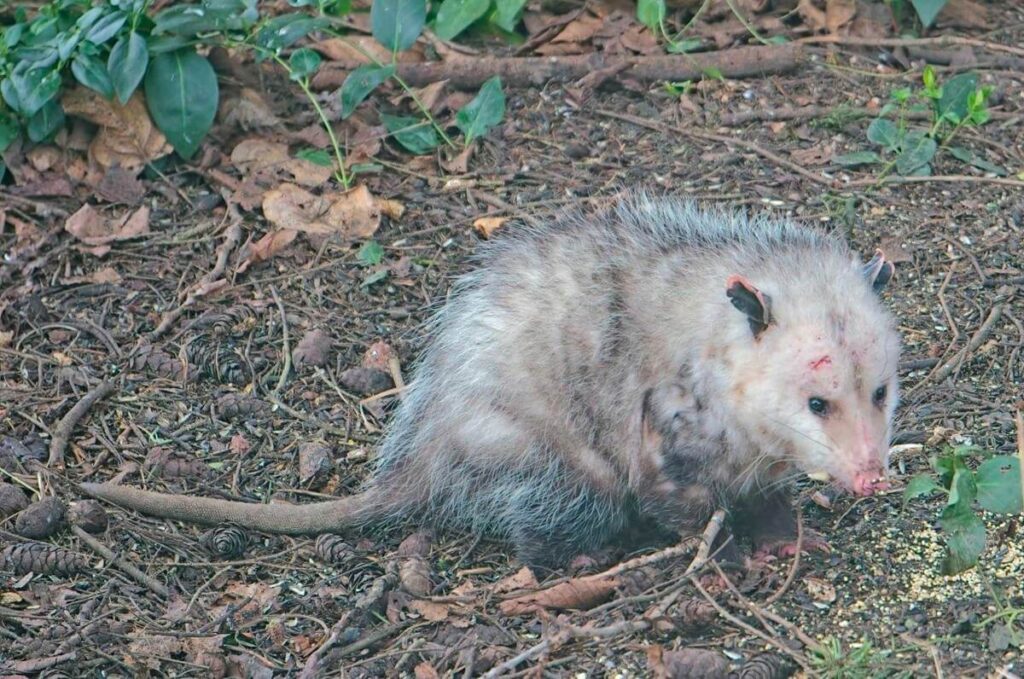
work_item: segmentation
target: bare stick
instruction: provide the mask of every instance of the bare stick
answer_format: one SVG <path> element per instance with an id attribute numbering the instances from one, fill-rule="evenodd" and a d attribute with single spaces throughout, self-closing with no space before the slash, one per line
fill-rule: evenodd
<path id="1" fill-rule="evenodd" d="M 903 176 L 891 175 L 880 179 L 876 178 L 859 179 L 845 183 L 844 187 L 857 187 L 874 186 L 880 184 L 942 183 L 983 183 L 1017 187 L 1024 187 L 1024 181 L 1003 177 L 992 177 L 976 175 L 945 175 L 923 176 Z"/>
<path id="2" fill-rule="evenodd" d="M 271 286 L 270 290 L 273 298 L 279 310 L 281 318 L 283 339 L 282 341 L 283 363 L 281 373 L 277 383 L 273 391 L 275 395 L 279 393 L 283 387 L 291 370 L 291 355 L 289 333 L 285 309 L 283 304 L 274 286 Z"/>
<path id="3" fill-rule="evenodd" d="M 687 137 L 741 147 L 751 151 L 817 184 L 829 187 L 833 187 L 834 181 L 807 170 L 799 165 L 768 150 L 753 142 L 740 138 L 706 132 L 684 127 L 667 125 L 661 122 L 608 110 L 598 109 L 597 113 L 604 116 L 620 120 L 665 133 L 679 134 Z"/>
<path id="4" fill-rule="evenodd" d="M 1021 478 L 1021 484 L 1022 500 L 1024 500 L 1024 415 L 1021 410 L 1017 410 L 1015 418 L 1016 431 L 1019 465 L 1019 470 Z"/>
<path id="5" fill-rule="evenodd" d="M 949 361 L 937 369 L 931 377 L 937 382 L 941 382 L 946 379 L 975 351 L 986 341 L 1001 318 L 1008 302 L 1014 295 L 1015 289 L 1009 286 L 1005 286 L 996 293 L 1001 300 L 993 306 L 985 320 L 965 347 L 960 351 Z"/>
<path id="6" fill-rule="evenodd" d="M 797 538 L 793 560 L 787 577 L 778 591 L 768 597 L 764 605 L 768 606 L 774 603 L 780 599 L 790 587 L 794 579 L 799 568 L 800 558 L 803 539 L 803 531 L 802 510 L 798 507 L 796 516 L 797 526 Z"/>
<path id="7" fill-rule="evenodd" d="M 87 532 L 77 526 L 71 526 L 72 532 L 94 551 L 112 563 L 116 564 L 118 568 L 129 575 L 138 582 L 160 596 L 166 598 L 170 596 L 170 592 L 166 586 L 143 572 L 117 555 Z"/>
<path id="8" fill-rule="evenodd" d="M 63 461 L 64 454 L 72 431 L 78 422 L 92 407 L 96 402 L 112 393 L 115 389 L 115 385 L 111 382 L 104 380 L 87 394 L 65 415 L 54 429 L 49 450 L 48 466 L 52 467 Z"/>
<path id="9" fill-rule="evenodd" d="M 966 37 L 950 36 L 931 38 L 906 39 L 894 38 L 880 39 L 848 37 L 844 36 L 830 35 L 826 36 L 813 36 L 800 39 L 795 42 L 802 44 L 834 44 L 854 46 L 907 47 L 913 46 L 956 45 L 963 45 L 982 48 L 989 51 L 1002 52 L 1024 57 L 1024 48 L 1015 47 Z"/>
<path id="10" fill-rule="evenodd" d="M 710 71 L 718 71 L 726 78 L 758 77 L 793 70 L 803 61 L 804 50 L 795 44 L 766 46 L 749 46 L 711 52 L 679 55 L 630 56 L 595 53 L 580 55 L 506 58 L 496 57 L 473 57 L 448 59 L 442 62 L 400 63 L 396 65 L 398 76 L 411 86 L 422 86 L 446 79 L 453 87 L 465 89 L 476 88 L 495 75 L 501 76 L 502 82 L 512 87 L 542 86 L 550 80 L 574 81 L 597 71 L 618 70 L 622 77 L 642 81 L 676 81 L 700 78 Z M 347 63 L 325 63 L 313 78 L 311 86 L 315 91 L 340 87 L 355 64 Z"/>

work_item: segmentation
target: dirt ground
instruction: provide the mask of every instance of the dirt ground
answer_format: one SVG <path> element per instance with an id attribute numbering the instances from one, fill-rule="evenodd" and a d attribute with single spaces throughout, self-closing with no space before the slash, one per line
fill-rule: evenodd
<path id="1" fill-rule="evenodd" d="M 363 403 L 341 379 L 378 340 L 391 346 L 407 376 L 425 339 L 418 329 L 481 240 L 471 224 L 484 215 L 543 223 L 562 208 L 602 204 L 623 188 L 638 187 L 790 217 L 842 233 L 867 256 L 879 245 L 902 261 L 885 298 L 898 315 L 906 351 L 896 440 L 907 444 L 892 462 L 896 490 L 867 500 L 835 495 L 829 510 L 812 501 L 813 482 L 800 486 L 805 524 L 829 537 L 833 552 L 803 556 L 797 577 L 769 609 L 816 640 L 836 639 L 842 657 L 816 668 L 828 676 L 998 676 L 997 669 L 1020 672 L 1020 654 L 990 619 L 999 610 L 1024 607 L 1024 556 L 1016 519 L 987 518 L 990 540 L 980 569 L 949 579 L 938 574 L 943 544 L 935 528 L 939 500 L 902 504 L 901 485 L 946 442 L 968 441 L 1004 454 L 1016 451 L 1013 416 L 1021 397 L 1024 307 L 1014 293 L 1024 274 L 1024 193 L 1019 186 L 972 180 L 979 175 L 947 157 L 935 166 L 935 175 L 970 175 L 962 181 L 845 185 L 871 175 L 831 167 L 834 186 L 819 184 L 749 149 L 687 135 L 696 129 L 753 142 L 820 174 L 810 156 L 863 150 L 868 119 L 843 116 L 841 106 L 863 107 L 920 77 L 876 70 L 872 50 L 822 49 L 794 74 L 742 81 L 704 81 L 681 97 L 662 88 L 604 88 L 578 106 L 560 85 L 509 91 L 506 121 L 478 147 L 468 174 L 453 177 L 435 169 L 409 170 L 392 148 L 381 155 L 396 162 L 365 180 L 373 193 L 404 204 L 401 218 L 387 218 L 375 236 L 393 273 L 382 282 L 365 286 L 354 246 L 298 239 L 287 251 L 238 275 L 217 295 L 202 299 L 144 352 L 129 354 L 212 266 L 231 219 L 206 176 L 183 168 L 166 179 L 176 188 L 150 192 L 152 234 L 119 243 L 102 259 L 84 253 L 50 220 L 56 234 L 29 280 L 16 270 L 2 280 L 29 292 L 6 300 L 0 328 L 14 335 L 0 351 L 0 429 L 7 455 L 21 455 L 22 479 L 67 502 L 83 499 L 74 484 L 118 477 L 157 488 L 236 499 L 301 501 L 352 492 L 364 477 L 394 395 Z M 89 566 L 75 575 L 21 576 L 4 565 L 0 605 L 0 661 L 55 659 L 39 676 L 214 676 L 227 666 L 245 676 L 294 676 L 343 615 L 353 614 L 323 661 L 333 676 L 477 676 L 538 644 L 560 624 L 603 626 L 643 619 L 643 612 L 677 585 L 688 558 L 666 562 L 591 611 L 506 616 L 491 585 L 520 570 L 506 547 L 462 535 L 435 535 L 427 558 L 432 586 L 425 606 L 394 590 L 395 550 L 411 528 L 346 537 L 346 543 L 250 534 L 240 552 L 217 556 L 203 527 L 151 519 L 109 506 L 109 528 L 95 537 L 121 561 L 97 553 L 75 532 L 64 531 L 46 541 L 80 555 Z M 735 668 L 775 646 L 734 623 L 712 616 L 700 624 L 573 638 L 530 656 L 504 676 L 649 676 L 650 648 L 720 650 Z M 983 82 L 994 87 L 996 120 L 964 135 L 962 143 L 1016 172 L 1024 166 L 1024 68 L 980 69 Z M 114 393 L 94 406 L 73 432 L 63 471 L 40 472 L 28 462 L 46 457 L 50 430 L 101 377 L 113 381 Z M 315 327 L 327 331 L 334 343 L 325 369 L 297 366 L 278 387 L 285 353 Z M 725 115 L 819 105 L 823 112 L 803 119 L 722 125 Z M 744 591 L 760 603 L 782 586 L 792 561 L 785 558 Z M 1005 29 L 987 38 L 1008 45 L 1024 45 L 1024 16 L 1007 8 Z M 958 355 L 1000 303 L 1003 312 L 981 344 Z M 258 213 L 244 213 L 243 237 L 256 239 L 268 229 Z M 170 590 L 162 594 L 126 572 L 131 564 Z M 119 274 L 116 282 L 77 282 L 108 266 Z M 660 131 L 607 115 L 608 111 L 658 122 Z M 797 641 L 791 628 L 773 622 L 771 639 Z M 329 448 L 325 460 L 299 453 L 318 441 Z M 727 610 L 757 628 L 756 618 L 733 604 Z M 374 587 L 389 590 L 366 608 L 361 602 Z M 10 519 L 2 526 L 5 545 L 15 540 Z M 954 369 L 943 380 L 936 372 L 952 359 Z M 3 231 L 0 244 L 6 252 L 13 236 Z"/>

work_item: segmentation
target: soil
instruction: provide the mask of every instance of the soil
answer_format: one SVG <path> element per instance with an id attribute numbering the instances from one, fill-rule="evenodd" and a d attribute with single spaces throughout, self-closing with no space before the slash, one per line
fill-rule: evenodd
<path id="1" fill-rule="evenodd" d="M 791 75 L 741 81 L 703 81 L 682 95 L 660 88 L 603 87 L 583 102 L 559 85 L 509 91 L 505 122 L 479 143 L 468 173 L 448 176 L 431 162 L 413 167 L 397 148 L 384 148 L 385 170 L 364 177 L 372 192 L 405 205 L 401 218 L 386 218 L 376 235 L 392 273 L 369 286 L 354 244 L 298 238 L 287 250 L 239 275 L 229 265 L 227 287 L 195 303 L 140 359 L 127 356 L 213 265 L 231 219 L 207 174 L 186 168 L 150 182 L 151 234 L 117 243 L 103 259 L 82 252 L 54 218 L 24 202 L 11 206 L 55 234 L 28 279 L 18 270 L 3 280 L 25 292 L 6 298 L 0 329 L 14 334 L 0 350 L 0 418 L 5 446 L 23 455 L 22 482 L 70 502 L 82 499 L 74 483 L 121 476 L 131 484 L 234 499 L 304 501 L 352 492 L 364 477 L 395 395 L 366 402 L 339 383 L 375 342 L 389 344 L 407 376 L 425 339 L 420 329 L 481 240 L 472 223 L 485 215 L 543 224 L 563 209 L 605 203 L 623 188 L 639 187 L 793 218 L 843 233 L 866 256 L 879 246 L 900 262 L 886 298 L 899 317 L 905 348 L 905 366 L 896 439 L 922 445 L 900 449 L 892 462 L 896 490 L 867 500 L 835 495 L 828 510 L 808 499 L 821 487 L 809 481 L 799 489 L 805 524 L 830 538 L 832 553 L 803 555 L 798 576 L 771 609 L 816 640 L 836 639 L 844 657 L 819 668 L 837 676 L 995 676 L 999 668 L 1020 672 L 1020 652 L 991 617 L 1000 610 L 1024 609 L 1024 555 L 1016 518 L 985 516 L 990 538 L 980 569 L 952 578 L 939 574 L 944 543 L 936 528 L 939 498 L 903 503 L 900 486 L 947 443 L 971 442 L 991 451 L 1016 452 L 1013 415 L 1020 406 L 1024 311 L 1016 288 L 1024 274 L 1024 194 L 1021 187 L 973 180 L 847 186 L 869 173 L 830 168 L 835 184 L 824 187 L 748 149 L 695 138 L 684 131 L 702 130 L 753 142 L 820 174 L 816 156 L 865 150 L 867 119 L 844 118 L 841 107 L 878 107 L 895 87 L 918 83 L 919 74 L 877 69 L 876 51 L 833 46 Z M 313 539 L 245 534 L 239 555 L 211 555 L 207 530 L 109 508 L 109 526 L 97 537 L 121 562 L 93 552 L 76 533 L 64 531 L 46 541 L 85 558 L 89 568 L 74 575 L 18 575 L 4 566 L 0 657 L 11 662 L 57 658 L 42 676 L 214 676 L 227 666 L 246 676 L 293 676 L 345 612 L 355 612 L 322 665 L 338 676 L 475 676 L 531 647 L 560 623 L 604 625 L 640 618 L 652 601 L 680 582 L 675 561 L 596 611 L 504 616 L 488 586 L 520 570 L 506 547 L 458 534 L 434 535 L 428 558 L 433 606 L 415 606 L 396 589 L 365 610 L 359 602 L 369 589 L 394 582 L 395 551 L 410 527 L 350 536 L 328 564 Z M 649 676 L 649 647 L 719 649 L 734 667 L 774 646 L 727 621 L 570 640 L 517 665 L 508 676 Z M 983 82 L 994 87 L 993 123 L 960 133 L 960 143 L 1017 173 L 1024 165 L 1024 74 L 1019 67 L 981 69 Z M 117 384 L 113 395 L 96 403 L 73 431 L 62 469 L 39 471 L 24 455 L 45 461 L 50 431 L 101 377 Z M 276 392 L 287 347 L 319 327 L 334 344 L 325 367 L 296 366 Z M 722 115 L 816 105 L 833 114 L 782 122 L 754 120 L 735 128 L 719 125 Z M 781 558 L 745 591 L 756 602 L 781 587 L 793 560 Z M 1004 45 L 1024 45 L 1021 17 L 1006 9 L 1006 29 L 987 37 Z M 300 450 L 312 441 L 328 445 L 329 456 L 314 472 L 300 464 Z M 1000 300 L 1005 309 L 983 343 L 958 356 Z M 243 238 L 256 240 L 269 230 L 258 211 L 244 213 Z M 982 176 L 944 154 L 933 174 Z M 133 565 L 171 590 L 164 597 L 129 574 L 121 563 Z M 664 124 L 660 132 L 600 113 L 619 112 Z M 109 266 L 119 274 L 116 282 L 74 282 Z M 926 359 L 956 362 L 945 380 Z M 10 519 L 2 526 L 6 545 L 18 540 Z M 225 394 L 256 398 L 231 409 Z M 756 625 L 755 617 L 733 607 L 738 618 Z M 4 231 L 0 243 L 8 250 L 15 236 Z"/>

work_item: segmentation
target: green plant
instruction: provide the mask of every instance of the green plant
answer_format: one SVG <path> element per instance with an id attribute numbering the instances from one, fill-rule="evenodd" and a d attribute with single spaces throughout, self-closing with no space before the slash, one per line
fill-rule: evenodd
<path id="1" fill-rule="evenodd" d="M 882 108 L 880 115 L 871 122 L 867 130 L 867 140 L 881 148 L 881 155 L 875 151 L 861 151 L 836 157 L 836 163 L 851 167 L 885 162 L 880 179 L 894 171 L 903 176 L 926 176 L 931 174 L 933 160 L 940 151 L 945 150 L 956 159 L 996 174 L 1006 174 L 1004 170 L 965 148 L 951 145 L 958 133 L 965 127 L 981 127 L 991 118 L 986 104 L 992 89 L 987 86 L 980 87 L 977 73 L 963 73 L 950 78 L 943 86 L 939 86 L 933 69 L 929 65 L 923 72 L 921 89 L 916 95 L 910 88 L 898 88 L 891 93 L 891 101 Z M 910 110 L 927 114 L 927 125 L 923 127 L 909 127 L 907 112 Z"/>
<path id="2" fill-rule="evenodd" d="M 939 516 L 939 524 L 946 538 L 947 553 L 942 563 L 942 573 L 949 575 L 959 573 L 974 567 L 985 548 L 986 528 L 975 507 L 997 514 L 1012 514 L 1022 512 L 1021 459 L 1013 455 L 987 455 L 973 446 L 957 446 L 931 458 L 933 473 L 922 473 L 912 478 L 904 490 L 904 501 L 939 492 L 946 494 L 946 504 Z M 974 470 L 967 464 L 973 457 L 987 457 Z"/>
<path id="3" fill-rule="evenodd" d="M 809 650 L 810 665 L 816 676 L 826 679 L 874 679 L 884 677 L 891 679 L 901 679 L 914 676 L 911 672 L 904 670 L 897 670 L 888 659 L 893 651 L 876 649 L 870 641 L 850 645 L 846 650 L 838 638 L 828 637 L 820 642 L 817 648 Z"/>
<path id="4" fill-rule="evenodd" d="M 68 83 L 76 81 L 105 97 L 126 103 L 141 86 L 151 118 L 181 157 L 191 159 L 212 126 L 218 107 L 219 91 L 215 70 L 197 47 L 222 46 L 253 51 L 258 61 L 271 60 L 280 65 L 303 92 L 331 140 L 337 179 L 346 187 L 352 182 L 343 151 L 326 112 L 311 89 L 311 81 L 322 63 L 318 52 L 294 45 L 315 31 L 339 35 L 334 29 L 337 17 L 350 11 L 350 0 L 289 0 L 291 6 L 308 10 L 261 17 L 256 0 L 203 0 L 197 4 L 172 4 L 150 17 L 148 0 L 117 0 L 96 4 L 89 0 L 54 0 L 41 6 L 31 17 L 25 8 L 15 10 L 13 24 L 3 27 L 0 48 L 0 154 L 22 133 L 33 143 L 49 139 L 65 124 L 61 96 Z M 427 0 L 374 0 L 370 11 L 374 37 L 392 51 L 391 64 L 376 63 L 353 71 L 342 88 L 342 113 L 345 118 L 378 86 L 389 78 L 397 81 L 411 96 L 427 120 L 413 125 L 387 126 L 398 142 L 415 153 L 426 153 L 440 142 L 455 145 L 411 89 L 395 73 L 395 53 L 410 47 L 421 33 L 427 17 Z M 479 96 L 456 115 L 456 123 L 465 134 L 467 144 L 499 121 L 504 114 L 504 96 L 498 81 L 484 85 Z M 511 21 L 506 3 L 500 3 L 502 16 Z M 0 161 L 0 179 L 6 169 Z M 465 126 L 470 116 L 474 125 Z"/>

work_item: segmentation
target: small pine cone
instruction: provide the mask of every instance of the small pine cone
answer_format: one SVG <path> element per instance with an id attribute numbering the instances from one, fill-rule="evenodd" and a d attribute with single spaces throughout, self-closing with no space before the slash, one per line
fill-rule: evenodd
<path id="1" fill-rule="evenodd" d="M 714 623 L 717 617 L 717 610 L 703 598 L 690 597 L 681 600 L 669 609 L 668 614 L 676 625 L 681 628 L 694 627 L 705 627 Z"/>
<path id="2" fill-rule="evenodd" d="M 8 546 L 2 553 L 3 563 L 19 575 L 30 573 L 49 575 L 69 576 L 85 569 L 85 561 L 75 553 L 51 545 L 39 543 L 19 543 Z"/>
<path id="3" fill-rule="evenodd" d="M 754 657 L 743 665 L 736 673 L 737 679 L 787 679 L 794 674 L 797 667 L 787 659 L 773 653 L 764 653 Z"/>
<path id="4" fill-rule="evenodd" d="M 45 539 L 63 527 L 65 522 L 66 508 L 64 504 L 59 498 L 49 497 L 41 500 L 31 505 L 17 516 L 15 523 L 15 531 L 21 536 L 32 539 Z"/>
<path id="5" fill-rule="evenodd" d="M 398 561 L 399 579 L 402 589 L 413 596 L 426 596 L 431 592 L 432 588 L 430 565 L 425 557 L 429 554 L 431 543 L 431 536 L 425 532 L 416 532 L 406 538 L 399 546 L 397 552 Z"/>
<path id="6" fill-rule="evenodd" d="M 237 393 L 232 392 L 220 397 L 217 401 L 216 408 L 221 417 L 228 419 L 260 414 L 269 409 L 269 404 L 259 399 L 245 396 Z"/>
<path id="7" fill-rule="evenodd" d="M 72 503 L 68 513 L 69 521 L 87 532 L 96 534 L 104 532 L 108 525 L 108 514 L 101 504 L 95 500 L 85 500 Z"/>
<path id="8" fill-rule="evenodd" d="M 215 528 L 203 534 L 199 543 L 213 556 L 226 559 L 234 559 L 242 556 L 245 552 L 248 545 L 248 536 L 245 531 L 235 526 L 225 526 Z"/>
<path id="9" fill-rule="evenodd" d="M 323 562 L 335 564 L 343 564 L 351 560 L 357 556 L 355 549 L 338 535 L 332 534 L 322 534 L 317 539 L 315 545 L 315 550 L 318 557 Z"/>
<path id="10" fill-rule="evenodd" d="M 25 493 L 18 487 L 12 484 L 4 483 L 0 483 L 0 520 L 24 510 L 29 504 L 29 500 Z"/>
<path id="11" fill-rule="evenodd" d="M 184 478 L 191 479 L 202 479 L 209 473 L 210 469 L 207 465 L 196 459 L 176 456 L 171 456 L 160 468 L 160 476 L 166 479 Z"/>

